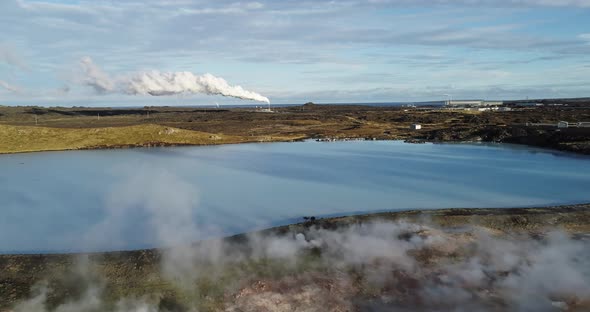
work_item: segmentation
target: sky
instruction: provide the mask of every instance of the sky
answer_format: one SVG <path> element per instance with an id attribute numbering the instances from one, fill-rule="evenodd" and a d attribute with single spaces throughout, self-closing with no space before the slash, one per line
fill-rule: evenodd
<path id="1" fill-rule="evenodd" d="M 102 76 L 121 82 L 144 72 L 189 72 L 199 75 L 208 73 L 269 98 L 272 103 L 336 103 L 422 101 L 453 99 L 510 99 L 590 96 L 590 0 L 356 0 L 334 1 L 284 0 L 235 1 L 173 0 L 86 1 L 80 0 L 0 0 L 0 105 L 92 106 L 253 104 L 257 102 L 215 95 L 181 94 L 158 96 L 120 92 L 102 92 L 89 86 L 88 80 L 80 66 L 80 59 L 92 60 Z"/>

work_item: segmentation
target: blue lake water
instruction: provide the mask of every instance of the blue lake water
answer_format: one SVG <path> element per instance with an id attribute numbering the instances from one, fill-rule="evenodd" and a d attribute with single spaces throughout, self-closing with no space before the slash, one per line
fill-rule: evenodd
<path id="1" fill-rule="evenodd" d="M 590 158 L 513 145 L 455 144 L 407 144 L 395 141 L 361 141 L 325 143 L 312 142 L 227 145 L 219 146 L 59 152 L 0 155 L 0 253 L 120 250 L 168 245 L 299 221 L 303 215 L 321 216 L 389 210 L 424 209 L 455 207 L 511 207 L 590 202 Z"/>

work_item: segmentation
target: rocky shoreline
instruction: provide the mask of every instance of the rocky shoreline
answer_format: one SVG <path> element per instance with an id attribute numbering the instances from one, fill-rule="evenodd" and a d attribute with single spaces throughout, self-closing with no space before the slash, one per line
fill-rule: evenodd
<path id="1" fill-rule="evenodd" d="M 519 108 L 508 111 L 488 111 L 448 110 L 434 107 L 418 108 L 383 107 L 352 105 L 307 105 L 277 108 L 271 113 L 262 113 L 255 110 L 235 108 L 222 110 L 212 110 L 176 107 L 158 107 L 126 109 L 98 108 L 94 109 L 76 108 L 0 107 L 0 153 L 10 153 L 62 150 L 225 144 L 257 142 L 286 142 L 312 139 L 323 142 L 359 140 L 401 140 L 411 143 L 434 142 L 494 142 L 520 144 L 582 154 L 590 154 L 590 128 L 557 128 L 557 122 L 565 120 L 576 124 L 590 119 L 590 108 L 561 106 L 557 107 Z M 420 125 L 419 129 L 412 129 L 413 125 Z M 97 114 L 105 117 L 95 118 Z"/>
<path id="2" fill-rule="evenodd" d="M 481 128 L 444 129 L 431 132 L 424 140 L 434 142 L 488 142 L 517 144 L 544 148 L 562 151 L 590 155 L 590 128 L 576 129 L 565 129 L 522 126 L 490 126 Z"/>

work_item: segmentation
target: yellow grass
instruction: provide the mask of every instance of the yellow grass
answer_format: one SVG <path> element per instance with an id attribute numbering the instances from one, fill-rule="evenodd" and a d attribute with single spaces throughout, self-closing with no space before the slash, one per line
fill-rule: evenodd
<path id="1" fill-rule="evenodd" d="M 201 145 L 269 141 L 282 141 L 296 139 L 288 137 L 254 137 L 232 136 L 193 131 L 157 125 L 150 124 L 122 127 L 94 128 L 73 129 L 69 128 L 56 128 L 21 126 L 0 125 L 0 153 L 8 153 L 66 150 L 137 146 L 174 145 Z"/>

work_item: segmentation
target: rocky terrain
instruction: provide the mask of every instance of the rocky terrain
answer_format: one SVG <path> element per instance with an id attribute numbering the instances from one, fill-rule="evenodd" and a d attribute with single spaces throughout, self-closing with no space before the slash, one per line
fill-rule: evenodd
<path id="1" fill-rule="evenodd" d="M 161 249 L 82 254 L 0 255 L 0 312 L 80 312 L 113 311 L 119 312 L 234 311 L 590 311 L 590 204 L 542 208 L 484 209 L 455 209 L 385 213 L 325 219 L 306 217 L 302 223 L 232 237 Z M 590 109 L 577 104 L 571 106 L 515 107 L 510 111 L 472 111 L 422 107 L 387 107 L 309 104 L 275 109 L 271 112 L 246 108 L 221 109 L 153 107 L 133 109 L 83 108 L 0 107 L 0 153 L 10 153 L 55 150 L 239 143 L 302 140 L 405 140 L 412 143 L 469 141 L 517 143 L 590 155 L 590 128 L 556 128 L 558 121 L 579 122 L 590 121 Z M 412 124 L 422 124 L 421 130 L 410 130 Z"/>
<path id="2" fill-rule="evenodd" d="M 387 107 L 344 105 L 308 105 L 274 108 L 272 113 L 258 109 L 242 108 L 221 109 L 164 107 L 151 107 L 132 109 L 84 108 L 0 107 L 0 153 L 31 151 L 121 147 L 213 144 L 253 142 L 288 141 L 306 139 L 320 139 L 335 140 L 348 139 L 407 140 L 411 142 L 434 142 L 475 141 L 516 143 L 586 154 L 590 154 L 590 128 L 573 128 L 557 129 L 557 122 L 562 121 L 573 123 L 590 121 L 590 108 L 586 106 L 557 106 L 525 107 L 514 106 L 511 111 L 472 111 L 422 107 Z M 421 124 L 422 130 L 410 130 L 410 124 Z"/>
<path id="3" fill-rule="evenodd" d="M 86 254 L 44 255 L 0 255 L 0 311 L 61 311 L 367 311 L 589 311 L 590 304 L 590 204 L 542 208 L 484 209 L 455 209 L 385 213 L 325 219 L 307 218 L 301 223 L 232 237 L 165 249 Z"/>

